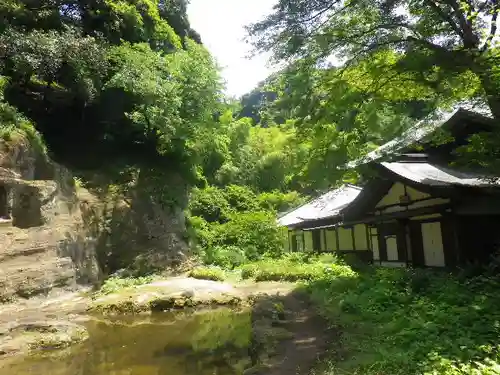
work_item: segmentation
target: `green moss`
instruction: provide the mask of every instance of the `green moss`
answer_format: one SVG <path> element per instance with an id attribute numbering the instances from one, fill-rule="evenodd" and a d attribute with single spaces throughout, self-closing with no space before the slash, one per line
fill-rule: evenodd
<path id="1" fill-rule="evenodd" d="M 242 304 L 243 300 L 240 296 L 211 290 L 196 292 L 186 292 L 176 286 L 169 287 L 150 285 L 145 285 L 141 287 L 131 287 L 123 289 L 116 293 L 105 295 L 96 295 L 88 309 L 89 312 L 94 312 L 102 314 L 133 314 L 156 311 L 165 311 L 197 307 L 220 306 L 237 306 Z"/>
<path id="2" fill-rule="evenodd" d="M 155 280 L 155 276 L 147 276 L 145 277 L 127 277 L 129 278 L 111 277 L 106 280 L 99 290 L 96 292 L 95 296 L 106 295 L 119 292 L 132 287 L 143 285 L 150 283 Z"/>
<path id="3" fill-rule="evenodd" d="M 80 342 L 84 341 L 88 338 L 88 334 L 85 328 L 76 326 L 74 327 L 65 327 L 61 330 L 56 327 L 52 327 L 52 329 L 41 330 L 38 332 L 27 332 L 25 333 L 28 344 L 28 349 L 32 351 L 36 350 L 57 349 L 63 349 Z"/>
<path id="4" fill-rule="evenodd" d="M 189 272 L 189 276 L 198 279 L 218 281 L 224 281 L 226 278 L 226 274 L 221 268 L 217 267 L 197 267 Z"/>
<path id="5" fill-rule="evenodd" d="M 90 307 L 89 306 L 89 311 L 96 312 L 104 314 L 130 314 L 139 313 L 151 310 L 147 305 L 140 304 L 132 300 L 119 300 L 115 302 L 106 302 L 94 304 Z"/>

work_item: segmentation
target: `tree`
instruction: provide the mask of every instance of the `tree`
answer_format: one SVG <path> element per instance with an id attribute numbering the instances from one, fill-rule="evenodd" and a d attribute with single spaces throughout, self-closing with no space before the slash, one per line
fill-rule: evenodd
<path id="1" fill-rule="evenodd" d="M 267 82 L 265 81 L 258 84 L 251 92 L 244 94 L 241 98 L 241 104 L 242 108 L 238 115 L 239 118 L 243 118 L 245 117 L 252 118 L 255 124 L 267 125 L 261 123 L 262 117 L 262 112 L 265 111 L 268 104 L 273 102 L 277 97 L 277 93 L 266 89 Z M 283 118 L 275 122 L 281 123 L 284 122 Z"/>
<path id="2" fill-rule="evenodd" d="M 499 2 L 492 0 L 384 0 L 379 1 L 363 0 L 280 0 L 274 8 L 274 12 L 265 19 L 250 26 L 249 31 L 255 46 L 260 50 L 273 51 L 275 59 L 307 58 L 316 63 L 325 61 L 333 56 L 342 61 L 345 68 L 363 61 L 371 61 L 376 68 L 378 76 L 389 84 L 402 75 L 404 80 L 423 84 L 434 90 L 454 93 L 464 81 L 469 81 L 469 86 L 481 89 L 477 93 L 485 96 L 495 118 L 500 119 L 500 52 L 497 47 Z M 379 60 L 387 53 L 393 54 L 394 58 Z"/>
<path id="3" fill-rule="evenodd" d="M 161 17 L 164 18 L 177 34 L 183 38 L 189 38 L 200 44 L 202 43 L 200 35 L 196 31 L 191 28 L 187 15 L 187 8 L 188 0 L 159 0 L 159 12 Z"/>
<path id="4" fill-rule="evenodd" d="M 81 169 L 104 169 L 108 167 L 121 171 L 131 167 L 143 167 L 174 171 L 190 176 L 197 158 L 194 145 L 203 128 L 212 125 L 211 118 L 219 105 L 220 91 L 219 76 L 213 60 L 204 47 L 189 39 L 190 31 L 182 1 L 137 0 L 75 0 L 54 0 L 43 2 L 28 0 L 8 0 L 0 4 L 3 17 L 0 21 L 0 74 L 5 77 L 4 93 L 6 101 L 32 120 L 37 129 L 42 133 L 54 157 L 65 164 Z"/>
<path id="5" fill-rule="evenodd" d="M 427 115 L 437 106 L 450 103 L 461 97 L 467 98 L 470 94 L 464 82 L 461 91 L 450 96 L 445 93 L 437 92 L 424 85 L 407 80 L 404 74 L 399 74 L 388 84 L 381 86 L 376 63 L 373 59 L 344 68 L 315 66 L 309 59 L 302 59 L 291 64 L 272 81 L 267 89 L 277 93 L 277 97 L 267 110 L 275 116 L 294 119 L 294 127 L 296 131 L 296 141 L 306 152 L 301 155 L 301 167 L 293 179 L 300 185 L 301 190 L 324 190 L 341 182 L 356 182 L 357 174 L 347 173 L 339 167 L 390 140 Z M 379 62 L 394 59 L 394 54 L 388 51 L 377 56 Z"/>

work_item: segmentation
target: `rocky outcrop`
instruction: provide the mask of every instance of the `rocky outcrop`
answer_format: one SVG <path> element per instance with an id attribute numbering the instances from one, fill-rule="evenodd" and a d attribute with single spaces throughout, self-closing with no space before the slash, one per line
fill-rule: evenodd
<path id="1" fill-rule="evenodd" d="M 161 202 L 155 189 L 159 182 L 152 182 L 139 174 L 134 182 L 123 191 L 117 192 L 106 192 L 100 195 L 100 202 L 95 202 L 95 197 L 90 195 L 80 200 L 85 207 L 84 218 L 88 227 L 92 229 L 93 237 L 96 238 L 100 263 L 107 274 L 123 271 L 122 275 L 130 275 L 138 276 L 157 271 L 162 272 L 176 270 L 180 270 L 187 261 L 189 251 L 186 236 L 186 226 L 183 208 L 187 204 L 183 202 L 168 206 Z M 187 199 L 187 187 L 180 181 L 176 182 L 175 177 L 166 177 L 163 187 L 174 186 L 173 194 L 179 199 Z"/>
<path id="2" fill-rule="evenodd" d="M 2 250 L 0 254 L 0 300 L 7 301 L 19 297 L 28 298 L 41 293 L 49 293 L 53 288 L 75 289 L 78 284 L 96 283 L 100 276 L 93 243 L 83 236 L 84 228 L 77 220 L 68 219 L 68 222 L 60 222 L 56 225 L 45 226 L 23 230 L 13 227 L 0 229 L 0 244 Z"/>
<path id="3" fill-rule="evenodd" d="M 188 248 L 185 236 L 185 220 L 182 207 L 186 205 L 187 187 L 179 176 L 158 176 L 149 171 L 144 171 L 133 177 L 129 186 L 117 192 L 105 176 L 89 191 L 75 184 L 75 179 L 69 170 L 49 159 L 40 143 L 20 133 L 8 141 L 0 140 L 0 300 L 4 301 L 50 292 L 53 288 L 73 289 L 80 284 L 96 284 L 107 275 L 126 268 L 136 275 L 178 268 L 187 258 Z M 165 188 L 172 185 L 172 194 L 177 200 L 176 204 L 166 205 L 158 198 L 157 187 Z M 88 180 L 95 179 L 96 174 L 92 173 Z"/>
<path id="4" fill-rule="evenodd" d="M 68 170 L 50 161 L 41 149 L 33 146 L 28 139 L 20 135 L 13 140 L 0 142 L 0 194 L 4 195 L 0 202 L 4 213 L 0 228 L 0 300 L 9 301 L 20 297 L 27 298 L 44 293 L 48 293 L 55 288 L 74 289 L 78 283 L 96 283 L 100 277 L 95 250 L 95 243 L 88 239 L 87 232 L 83 221 L 77 192 L 73 177 Z"/>
<path id="5" fill-rule="evenodd" d="M 208 280 L 201 280 L 180 277 L 171 279 L 154 282 L 134 287 L 123 289 L 116 293 L 105 295 L 95 299 L 89 307 L 90 311 L 93 311 L 106 314 L 121 314 L 182 309 L 188 307 L 200 307 L 230 305 L 238 305 L 244 300 L 244 294 L 231 285 Z"/>
<path id="6" fill-rule="evenodd" d="M 0 326 L 0 356 L 4 355 L 26 353 L 36 350 L 61 349 L 85 340 L 89 337 L 85 328 L 81 326 L 67 321 L 48 320 L 42 321 L 29 321 L 25 322 L 19 321 L 14 321 L 8 325 Z"/>

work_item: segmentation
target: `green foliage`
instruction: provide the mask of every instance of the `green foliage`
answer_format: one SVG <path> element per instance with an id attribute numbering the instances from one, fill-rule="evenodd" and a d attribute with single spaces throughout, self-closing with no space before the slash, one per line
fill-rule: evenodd
<path id="1" fill-rule="evenodd" d="M 131 277 L 123 278 L 114 276 L 107 279 L 98 291 L 97 294 L 103 295 L 112 294 L 120 291 L 126 288 L 129 288 L 146 284 L 153 282 L 156 276 L 135 277 Z"/>
<path id="2" fill-rule="evenodd" d="M 210 266 L 212 267 L 197 267 L 189 272 L 189 276 L 196 279 L 210 280 L 217 281 L 225 281 L 226 277 L 224 270 L 218 267 Z"/>
<path id="3" fill-rule="evenodd" d="M 197 145 L 198 151 L 202 156 L 202 170 L 209 184 L 223 187 L 231 184 L 248 187 L 255 192 L 286 191 L 294 187 L 294 177 L 301 166 L 304 148 L 301 144 L 296 142 L 296 130 L 291 122 L 280 125 L 271 124 L 267 127 L 253 126 L 251 119 L 243 118 L 234 121 L 232 111 L 226 111 L 220 116 L 218 125 L 209 133 L 205 133 L 205 137 L 201 138 Z"/>
<path id="4" fill-rule="evenodd" d="M 37 153 L 38 157 L 42 158 L 47 157 L 47 149 L 40 133 L 35 128 L 32 123 L 23 116 L 13 107 L 2 101 L 4 95 L 0 95 L 0 143 L 7 148 L 17 145 L 25 143 L 29 144 Z"/>
<path id="5" fill-rule="evenodd" d="M 246 212 L 258 210 L 257 197 L 254 192 L 247 187 L 235 185 L 229 185 L 224 188 L 224 193 L 227 201 L 232 208 L 238 212 Z"/>
<path id="6" fill-rule="evenodd" d="M 245 186 L 233 185 L 228 185 L 222 189 L 215 186 L 210 186 L 203 188 L 194 188 L 191 193 L 189 207 L 192 216 L 198 216 L 210 223 L 223 223 L 228 221 L 231 214 L 237 213 L 252 212 L 262 210 L 280 212 L 299 205 L 306 200 L 296 192 L 283 193 L 276 191 L 257 195 L 249 188 Z"/>
<path id="7" fill-rule="evenodd" d="M 198 157 L 194 146 L 202 128 L 210 126 L 212 113 L 219 107 L 219 76 L 212 57 L 203 47 L 186 37 L 190 34 L 185 16 L 185 4 L 179 1 L 142 0 L 138 1 L 55 1 L 40 7 L 31 1 L 11 0 L 0 4 L 2 14 L 0 43 L 4 46 L 0 66 L 6 102 L 31 119 L 37 130 L 41 132 L 52 155 L 65 164 L 81 169 L 114 170 L 118 175 L 130 167 L 168 169 L 191 177 Z M 166 19 L 176 23 L 175 30 L 184 34 L 179 37 Z"/>
<path id="8" fill-rule="evenodd" d="M 208 265 L 212 265 L 224 268 L 230 270 L 243 264 L 247 262 L 247 256 L 244 250 L 237 246 L 231 245 L 217 245 L 213 246 L 209 246 L 205 248 L 201 251 L 201 259 L 204 263 Z"/>
<path id="9" fill-rule="evenodd" d="M 299 206 L 307 201 L 306 197 L 301 196 L 298 192 L 292 191 L 287 193 L 283 193 L 275 191 L 274 192 L 262 193 L 257 197 L 259 206 L 266 211 L 285 212 L 291 209 Z"/>
<path id="10" fill-rule="evenodd" d="M 486 171 L 485 176 L 485 180 L 488 180 L 488 175 L 493 176 L 498 176 L 500 169 L 500 154 L 498 145 L 500 144 L 500 134 L 496 132 L 494 133 L 479 133 L 471 136 L 467 144 L 456 149 L 455 152 L 457 159 L 454 164 L 462 167 Z"/>
<path id="11" fill-rule="evenodd" d="M 444 93 L 450 98 L 461 90 L 476 89 L 480 85 L 495 116 L 499 116 L 498 84 L 494 77 L 498 67 L 497 32 L 496 22 L 500 9 L 496 4 L 488 2 L 467 2 L 454 0 L 441 4 L 423 0 L 370 2 L 366 1 L 317 1 L 310 4 L 301 0 L 281 0 L 273 9 L 273 13 L 250 27 L 249 31 L 257 48 L 263 50 L 272 50 L 276 59 L 305 58 L 312 60 L 316 65 L 332 55 L 343 60 L 346 67 L 363 61 L 374 71 L 385 72 L 376 90 L 392 90 L 406 96 L 427 87 L 430 91 Z M 412 86 L 406 93 L 400 92 L 395 83 Z M 472 75 L 474 79 L 463 80 L 463 75 Z M 389 55 L 389 59 L 379 57 Z M 460 87 L 460 81 L 466 85 Z"/>
<path id="12" fill-rule="evenodd" d="M 192 191 L 189 202 L 189 208 L 191 215 L 200 217 L 209 223 L 218 222 L 226 222 L 229 218 L 231 211 L 229 204 L 223 191 L 216 187 L 208 187 L 204 189 L 194 188 Z"/>
<path id="13" fill-rule="evenodd" d="M 497 276 L 487 277 L 460 278 L 443 271 L 375 268 L 361 273 L 356 277 L 345 278 L 326 274 L 308 284 L 308 289 L 324 316 L 334 324 L 341 325 L 343 332 L 343 349 L 350 354 L 344 361 L 331 362 L 325 374 L 345 373 L 384 374 L 498 374 L 500 358 L 500 349 L 497 344 L 500 317 L 497 307 L 500 301 L 497 291 L 500 284 Z"/>
<path id="14" fill-rule="evenodd" d="M 337 0 L 325 1 L 282 0 L 277 2 L 271 13 L 248 28 L 249 38 L 258 50 L 272 52 L 275 59 L 286 63 L 285 69 L 268 80 L 257 92 L 274 94 L 268 110 L 275 116 L 295 120 L 299 142 L 308 150 L 295 178 L 303 187 L 323 190 L 342 181 L 356 182 L 360 180 L 359 173 L 342 171 L 338 167 L 369 152 L 375 147 L 390 140 L 437 108 L 446 109 L 458 103 L 487 103 L 495 118 L 500 119 L 500 58 L 497 21 L 500 8 L 492 2 L 451 0 L 443 3 L 423 0 L 381 2 Z M 498 139 L 492 139 L 484 158 L 479 155 L 484 150 L 485 142 L 473 139 L 468 149 L 474 154 L 471 165 L 477 162 L 496 172 L 498 168 L 493 157 L 498 146 Z M 335 67 L 328 62 L 335 58 Z"/>
<path id="15" fill-rule="evenodd" d="M 304 199 L 297 193 L 284 193 L 278 192 L 264 193 L 257 195 L 246 186 L 229 185 L 222 189 L 212 186 L 204 188 L 193 188 L 191 195 L 189 205 L 190 210 L 189 223 L 192 230 L 192 237 L 195 241 L 202 260 L 205 264 L 215 265 L 230 269 L 238 266 L 248 261 L 254 261 L 265 255 L 277 257 L 283 252 L 283 232 L 276 224 L 276 212 L 284 210 L 301 203 Z"/>
<path id="16" fill-rule="evenodd" d="M 243 279 L 253 278 L 257 281 L 287 281 L 314 280 L 320 278 L 326 274 L 333 278 L 338 277 L 352 277 L 356 274 L 348 267 L 340 263 L 325 263 L 316 257 L 306 258 L 291 254 L 279 259 L 266 259 L 259 262 L 247 264 L 241 267 L 241 275 Z"/>
<path id="17" fill-rule="evenodd" d="M 187 221 L 188 227 L 188 231 L 191 237 L 201 249 L 206 249 L 214 243 L 214 234 L 212 228 L 216 223 L 211 224 L 207 222 L 204 218 L 196 216 L 188 216 Z"/>
<path id="18" fill-rule="evenodd" d="M 277 225 L 275 215 L 261 211 L 249 212 L 232 214 L 229 221 L 214 228 L 216 243 L 224 245 L 230 245 L 239 247 L 244 251 L 247 259 L 252 260 L 259 259 L 262 255 L 267 254 L 274 256 L 278 256 L 283 250 L 282 233 Z"/>
<path id="19" fill-rule="evenodd" d="M 300 161 L 295 162 L 294 174 L 289 178 L 291 186 L 302 191 L 323 190 L 343 182 L 357 183 L 359 179 L 356 171 L 347 171 L 340 167 L 399 135 L 438 106 L 446 106 L 455 101 L 470 96 L 471 92 L 466 89 L 469 77 L 463 77 L 463 81 L 460 85 L 464 90 L 451 96 L 408 81 L 407 77 L 392 77 L 385 85 L 379 85 L 386 80 L 385 74 L 391 74 L 387 70 L 379 71 L 375 65 L 378 60 L 395 64 L 395 56 L 389 53 L 379 55 L 376 60 L 363 61 L 358 64 L 352 64 L 342 69 L 333 67 L 319 67 L 309 60 L 299 61 L 284 70 L 268 84 L 278 95 L 268 110 L 294 120 L 289 122 L 295 130 L 294 137 L 291 141 L 295 150 L 301 151 Z"/>

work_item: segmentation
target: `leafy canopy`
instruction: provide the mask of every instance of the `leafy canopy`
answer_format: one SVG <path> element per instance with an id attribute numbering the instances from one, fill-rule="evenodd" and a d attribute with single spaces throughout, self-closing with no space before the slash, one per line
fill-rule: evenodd
<path id="1" fill-rule="evenodd" d="M 190 28 L 186 18 L 184 1 L 144 0 L 101 0 L 85 1 L 53 0 L 42 4 L 29 0 L 8 0 L 0 5 L 2 14 L 0 44 L 2 55 L 0 62 L 0 74 L 6 78 L 5 100 L 33 121 L 36 127 L 43 135 L 55 158 L 79 169 L 104 169 L 108 167 L 120 170 L 127 167 L 144 165 L 183 172 L 190 176 L 197 157 L 194 145 L 202 127 L 212 126 L 212 114 L 219 107 L 220 87 L 218 72 L 214 62 L 205 48 L 188 37 L 199 39 Z"/>
<path id="2" fill-rule="evenodd" d="M 478 81 L 480 89 L 477 94 L 484 94 L 496 118 L 500 118 L 499 71 L 499 54 L 497 46 L 499 4 L 495 1 L 485 0 L 447 0 L 443 1 L 427 0 L 383 0 L 379 1 L 359 0 L 280 0 L 270 15 L 248 28 L 257 49 L 272 51 L 276 59 L 307 58 L 317 63 L 323 63 L 333 57 L 346 67 L 364 61 L 377 68 L 378 73 L 388 79 L 392 76 L 403 75 L 404 79 L 426 85 L 436 92 L 445 89 L 457 90 L 460 86 L 453 83 L 464 75 L 473 77 L 471 84 Z M 381 60 L 377 57 L 393 53 L 394 58 Z"/>

